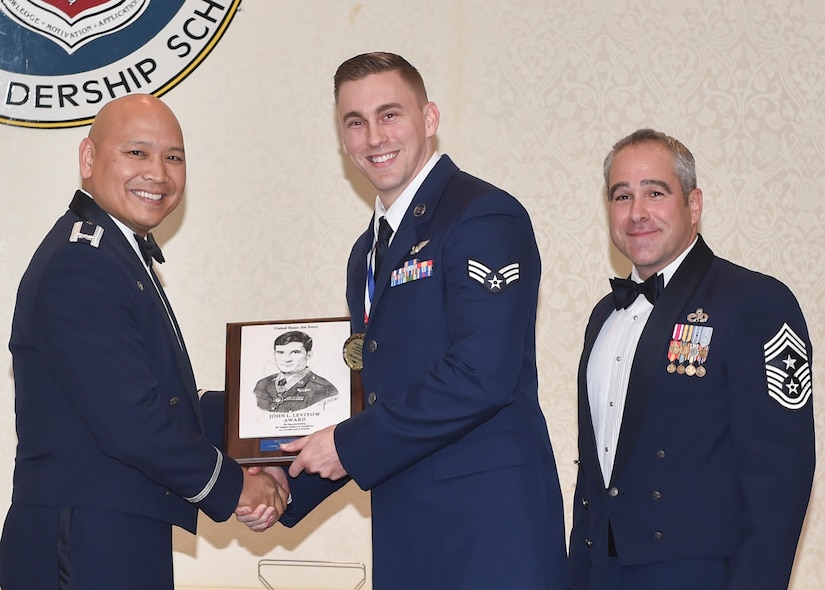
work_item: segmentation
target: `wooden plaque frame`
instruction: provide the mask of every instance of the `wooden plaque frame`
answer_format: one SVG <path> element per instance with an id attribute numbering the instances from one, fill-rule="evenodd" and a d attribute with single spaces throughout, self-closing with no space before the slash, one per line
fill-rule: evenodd
<path id="1" fill-rule="evenodd" d="M 289 464 L 296 455 L 280 450 L 280 444 L 308 435 L 317 430 L 351 417 L 363 409 L 364 394 L 360 374 L 346 366 L 343 356 L 345 340 L 351 334 L 349 317 L 300 320 L 284 320 L 228 323 L 226 335 L 225 430 L 225 447 L 227 454 L 242 464 Z M 259 386 L 274 375 L 265 376 L 266 371 L 255 371 L 249 367 L 260 366 L 265 353 L 262 349 L 269 335 L 268 355 L 272 357 L 275 337 L 288 331 L 304 333 L 312 338 L 311 354 L 315 355 L 323 351 L 326 364 L 325 371 L 342 377 L 328 380 L 313 374 L 313 378 L 332 386 L 339 393 L 329 401 L 318 402 L 302 410 L 285 412 L 273 411 L 264 408 L 258 393 Z M 317 428 L 313 428 L 313 420 L 319 421 Z M 254 380 L 256 384 L 253 391 L 249 386 Z M 312 372 L 313 364 L 310 359 L 308 367 Z M 270 358 L 267 362 L 274 366 L 274 360 Z M 270 432 L 267 421 L 271 421 L 272 427 Z M 329 415 L 323 416 L 330 407 Z"/>

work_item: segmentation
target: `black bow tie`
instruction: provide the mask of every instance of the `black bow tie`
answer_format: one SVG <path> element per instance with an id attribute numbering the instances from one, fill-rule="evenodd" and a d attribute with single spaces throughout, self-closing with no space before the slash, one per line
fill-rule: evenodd
<path id="1" fill-rule="evenodd" d="M 139 246 L 145 262 L 148 266 L 152 267 L 152 258 L 159 263 L 166 262 L 160 248 L 157 244 L 154 237 L 151 233 L 148 233 L 145 239 L 135 234 L 135 237 Z"/>
<path id="2" fill-rule="evenodd" d="M 615 308 L 617 310 L 624 309 L 630 306 L 636 300 L 639 295 L 644 295 L 650 303 L 655 305 L 657 299 L 664 289 L 664 279 L 662 274 L 654 274 L 641 284 L 629 279 L 616 278 L 610 279 Z"/>

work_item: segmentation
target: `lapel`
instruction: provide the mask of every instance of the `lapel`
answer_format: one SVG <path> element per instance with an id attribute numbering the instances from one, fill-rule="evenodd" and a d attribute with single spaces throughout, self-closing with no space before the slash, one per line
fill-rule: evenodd
<path id="1" fill-rule="evenodd" d="M 599 459 L 596 450 L 595 438 L 587 384 L 587 368 L 592 349 L 602 326 L 614 309 L 612 297 L 609 293 L 596 306 L 586 327 L 583 352 L 580 361 L 578 372 L 578 412 L 580 456 L 580 461 L 588 460 L 595 463 L 597 471 L 600 474 Z"/>
<path id="2" fill-rule="evenodd" d="M 365 329 L 364 317 L 365 313 L 364 301 L 367 276 L 366 259 L 372 247 L 374 214 L 367 228 L 354 245 L 350 256 L 347 286 L 347 296 L 351 317 L 352 330 L 356 333 L 363 333 Z"/>
<path id="3" fill-rule="evenodd" d="M 612 482 L 627 463 L 633 451 L 638 434 L 642 427 L 645 411 L 649 398 L 656 393 L 656 380 L 666 366 L 662 361 L 665 356 L 674 324 L 678 322 L 680 314 L 694 293 L 714 258 L 712 252 L 699 234 L 697 243 L 679 267 L 657 302 L 642 333 L 633 361 L 618 442 L 616 458 L 611 478 Z"/>
<path id="4" fill-rule="evenodd" d="M 108 214 L 91 198 L 83 192 L 77 190 L 68 208 L 82 219 L 92 222 L 103 228 L 106 241 L 116 253 L 138 272 L 143 274 L 149 282 L 157 285 L 157 289 L 149 289 L 156 304 L 160 315 L 167 329 L 168 336 L 176 353 L 176 359 L 180 375 L 184 381 L 190 400 L 195 407 L 200 420 L 199 406 L 196 383 L 184 341 L 172 309 L 167 300 L 162 285 L 153 271 L 150 276 L 146 273 L 146 269 L 127 239 Z"/>
<path id="5" fill-rule="evenodd" d="M 389 286 L 392 273 L 410 253 L 411 248 L 422 240 L 431 237 L 427 234 L 430 223 L 443 195 L 446 186 L 458 169 L 448 156 L 442 155 L 424 181 L 411 202 L 394 236 L 387 252 L 380 272 L 376 279 L 375 291 L 371 306 L 371 315 L 375 312 L 381 296 Z M 372 233 L 370 228 L 369 233 L 369 247 L 371 247 Z"/>

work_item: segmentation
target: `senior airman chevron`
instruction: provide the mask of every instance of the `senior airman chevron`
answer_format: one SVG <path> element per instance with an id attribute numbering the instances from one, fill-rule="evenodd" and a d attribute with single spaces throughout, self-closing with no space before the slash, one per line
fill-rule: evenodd
<path id="1" fill-rule="evenodd" d="M 519 263 L 513 263 L 505 266 L 497 271 L 493 271 L 485 265 L 472 259 L 468 259 L 468 274 L 470 278 L 475 280 L 485 287 L 488 292 L 496 294 L 503 292 L 512 283 L 519 279 Z"/>

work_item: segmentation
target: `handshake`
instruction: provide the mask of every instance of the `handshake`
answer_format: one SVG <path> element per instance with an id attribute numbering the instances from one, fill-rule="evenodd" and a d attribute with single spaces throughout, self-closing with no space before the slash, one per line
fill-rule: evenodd
<path id="1" fill-rule="evenodd" d="M 244 469 L 244 486 L 235 512 L 237 519 L 254 531 L 261 532 L 273 526 L 287 508 L 290 493 L 287 475 L 283 467 L 252 467 Z M 289 468 L 289 476 L 296 477 L 302 472 L 316 474 L 325 479 L 338 480 L 347 475 L 336 450 L 334 439 L 335 426 L 333 425 L 290 443 L 283 444 L 281 448 L 286 451 L 299 453 Z"/>
<path id="2" fill-rule="evenodd" d="M 280 467 L 250 467 L 243 469 L 244 479 L 243 486 L 235 513 L 238 520 L 247 525 L 252 531 L 261 532 L 266 530 L 275 524 L 287 508 L 289 496 L 289 485 L 285 471 Z"/>

